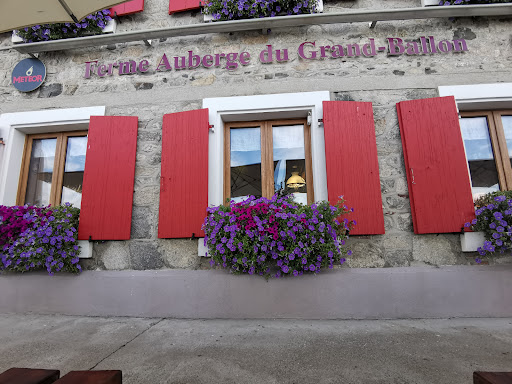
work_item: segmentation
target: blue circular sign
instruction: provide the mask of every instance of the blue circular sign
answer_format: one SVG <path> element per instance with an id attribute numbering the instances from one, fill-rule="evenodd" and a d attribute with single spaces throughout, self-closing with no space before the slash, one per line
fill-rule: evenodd
<path id="1" fill-rule="evenodd" d="M 28 58 L 19 62 L 12 71 L 12 83 L 17 90 L 24 92 L 29 92 L 36 89 L 44 82 L 46 75 L 46 69 L 44 64 L 40 60 L 32 58 Z"/>

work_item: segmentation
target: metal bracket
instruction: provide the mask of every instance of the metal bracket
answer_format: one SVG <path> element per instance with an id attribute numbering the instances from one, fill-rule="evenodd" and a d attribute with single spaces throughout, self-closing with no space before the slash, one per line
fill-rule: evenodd
<path id="1" fill-rule="evenodd" d="M 373 21 L 369 23 L 369 27 L 370 29 L 374 29 L 377 23 L 377 21 Z"/>
<path id="2" fill-rule="evenodd" d="M 148 40 L 144 39 L 143 42 L 144 42 L 147 47 L 148 45 L 148 47 L 152 45 L 152 40 Z"/>
<path id="3" fill-rule="evenodd" d="M 33 54 L 32 53 L 28 53 L 28 55 L 34 59 L 38 59 L 38 57 L 37 57 Z"/>
<path id="4" fill-rule="evenodd" d="M 114 11 L 114 15 L 113 16 L 116 21 L 117 22 L 121 24 L 122 24 L 122 23 L 117 13 L 117 12 Z"/>
<path id="5" fill-rule="evenodd" d="M 214 133 L 215 131 L 214 125 L 209 125 L 208 127 L 210 132 Z"/>
<path id="6" fill-rule="evenodd" d="M 266 35 L 270 34 L 271 30 L 270 28 L 263 28 L 262 31 L 263 34 Z"/>
<path id="7" fill-rule="evenodd" d="M 59 2 L 68 14 L 73 20 L 76 23 L 80 22 L 79 21 L 73 13 L 67 4 L 64 0 L 58 0 Z"/>

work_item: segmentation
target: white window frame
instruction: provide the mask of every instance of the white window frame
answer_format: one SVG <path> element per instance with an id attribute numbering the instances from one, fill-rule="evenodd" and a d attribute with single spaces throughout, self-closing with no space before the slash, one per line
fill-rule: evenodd
<path id="1" fill-rule="evenodd" d="M 315 200 L 328 200 L 325 163 L 325 151 L 323 125 L 317 121 L 323 117 L 323 101 L 330 101 L 330 94 L 328 91 L 314 92 L 279 94 L 217 98 L 208 98 L 203 100 L 203 108 L 209 108 L 209 123 L 215 127 L 209 136 L 208 193 L 208 205 L 219 205 L 223 203 L 223 176 L 224 166 L 223 162 L 224 128 L 224 122 L 237 121 L 251 121 L 272 120 L 292 118 L 304 118 L 311 114 L 311 144 L 314 191 Z"/>
<path id="2" fill-rule="evenodd" d="M 214 128 L 210 130 L 209 141 L 208 166 L 208 205 L 219 205 L 223 203 L 224 167 L 223 155 L 224 147 L 224 122 L 237 121 L 251 121 L 272 120 L 292 118 L 306 118 L 310 114 L 308 121 L 311 127 L 311 150 L 313 174 L 313 188 L 316 201 L 328 199 L 323 125 L 319 121 L 323 116 L 323 101 L 330 101 L 330 91 L 321 91 L 317 92 L 292 93 L 213 98 L 207 98 L 203 100 L 203 108 L 209 108 L 209 122 Z M 206 251 L 202 239 L 199 240 L 198 254 L 203 257 Z"/>
<path id="3" fill-rule="evenodd" d="M 459 111 L 485 110 L 512 109 L 512 83 L 495 83 L 493 84 L 457 85 L 453 86 L 442 86 L 438 87 L 439 96 L 454 96 Z M 478 232 L 467 232 L 461 235 L 461 247 L 463 252 L 474 252 L 479 247 L 483 245 L 483 234 Z"/>
<path id="4" fill-rule="evenodd" d="M 5 145 L 0 162 L 0 204 L 8 206 L 16 205 L 16 199 L 26 136 L 31 134 L 70 131 L 88 130 L 91 116 L 105 116 L 105 106 L 90 107 L 37 111 L 6 113 L 0 115 L 0 136 L 5 140 Z M 80 241 L 79 244 L 82 249 L 80 258 L 92 258 L 92 244 L 87 241 Z"/>

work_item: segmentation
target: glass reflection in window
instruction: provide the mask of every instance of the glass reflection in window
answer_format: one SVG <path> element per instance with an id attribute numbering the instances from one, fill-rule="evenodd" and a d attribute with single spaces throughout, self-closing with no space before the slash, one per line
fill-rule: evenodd
<path id="1" fill-rule="evenodd" d="M 460 120 L 460 124 L 470 172 L 472 187 L 473 197 L 476 198 L 486 193 L 500 190 L 498 175 L 492 147 L 490 139 L 488 126 L 486 117 L 465 117 Z"/>
<path id="2" fill-rule="evenodd" d="M 82 187 L 86 153 L 87 141 L 87 137 L 68 137 L 63 180 L 61 203 L 70 202 L 73 206 L 81 208 Z"/>
<path id="3" fill-rule="evenodd" d="M 274 188 L 276 192 L 280 190 L 287 194 L 293 194 L 294 200 L 300 203 L 307 204 L 306 167 L 304 141 L 304 129 L 303 125 L 294 125 L 292 126 L 274 126 L 272 131 L 273 143 L 274 179 Z"/>
<path id="4" fill-rule="evenodd" d="M 50 139 L 36 139 L 32 141 L 32 149 L 29 168 L 25 198 L 24 204 L 43 206 L 50 204 L 50 198 L 55 157 L 57 139 L 54 138 Z"/>
<path id="5" fill-rule="evenodd" d="M 230 147 L 231 169 L 231 196 L 232 200 L 239 201 L 244 200 L 247 196 L 252 195 L 258 198 L 262 196 L 261 163 L 261 132 L 259 127 L 254 128 L 238 128 L 230 130 Z"/>

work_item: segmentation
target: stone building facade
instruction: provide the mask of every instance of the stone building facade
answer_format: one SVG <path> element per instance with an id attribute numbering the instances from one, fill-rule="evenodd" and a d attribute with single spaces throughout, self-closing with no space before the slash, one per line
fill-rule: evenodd
<path id="1" fill-rule="evenodd" d="M 131 234 L 127 241 L 93 241 L 92 258 L 81 260 L 85 269 L 93 271 L 116 270 L 144 271 L 199 270 L 219 276 L 217 271 L 209 271 L 208 259 L 198 255 L 198 239 L 158 239 L 158 226 L 163 114 L 205 108 L 205 99 L 328 91 L 330 100 L 372 102 L 373 108 L 385 230 L 385 235 L 351 236 L 348 246 L 353 252 L 342 269 L 411 267 L 415 271 L 432 267 L 460 265 L 478 269 L 474 264 L 475 252 L 462 252 L 460 233 L 414 234 L 406 172 L 396 104 L 401 101 L 440 97 L 440 87 L 462 86 L 507 87 L 509 95 L 502 105 L 512 107 L 512 48 L 511 14 L 502 16 L 442 18 L 382 21 L 373 28 L 363 22 L 312 25 L 261 30 L 154 39 L 148 47 L 141 41 L 41 53 L 37 56 L 47 67 L 46 81 L 38 90 L 27 93 L 18 92 L 11 84 L 11 72 L 16 63 L 27 56 L 8 48 L 11 44 L 11 34 L 0 35 L 0 114 L 101 106 L 105 106 L 105 115 L 139 117 Z M 358 44 L 362 47 L 372 39 L 378 44 L 386 44 L 389 37 L 418 42 L 421 36 L 433 36 L 437 41 L 465 39 L 468 51 L 433 54 L 401 55 L 348 56 L 336 59 L 323 58 L 312 60 L 300 58 L 296 49 L 304 42 L 316 42 L 316 46 Z M 121 17 L 116 33 L 204 23 L 204 16 L 197 10 L 168 14 L 168 0 L 146 0 L 143 12 Z M 233 70 L 217 67 L 162 71 L 154 70 L 162 57 L 186 56 L 189 50 L 201 55 L 225 52 L 250 52 L 251 62 Z M 420 0 L 352 0 L 326 1 L 323 5 L 323 13 L 421 8 Z M 86 62 L 110 63 L 147 60 L 151 66 L 147 72 L 99 77 L 95 73 L 85 79 Z M 264 64 L 256 59 L 269 44 L 275 49 L 289 49 L 289 61 Z M 511 255 L 484 258 L 484 264 L 500 266 L 510 273 Z M 0 163 L 5 165 L 8 154 L 4 151 Z M 3 137 L 7 140 L 6 127 L 0 127 Z M 316 195 L 326 198 L 325 190 Z"/>

